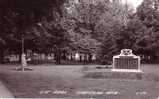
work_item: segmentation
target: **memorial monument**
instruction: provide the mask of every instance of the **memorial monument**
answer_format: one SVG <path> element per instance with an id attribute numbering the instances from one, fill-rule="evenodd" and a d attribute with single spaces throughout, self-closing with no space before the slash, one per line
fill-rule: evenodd
<path id="1" fill-rule="evenodd" d="M 140 57 L 133 54 L 131 49 L 122 49 L 120 55 L 114 56 L 113 57 L 113 66 L 112 71 L 123 72 L 142 72 L 141 68 L 140 67 Z"/>

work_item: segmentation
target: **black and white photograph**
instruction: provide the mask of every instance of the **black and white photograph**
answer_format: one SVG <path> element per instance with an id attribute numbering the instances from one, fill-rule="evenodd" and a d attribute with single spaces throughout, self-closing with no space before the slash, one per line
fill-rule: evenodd
<path id="1" fill-rule="evenodd" d="M 159 99 L 159 0 L 0 0 L 0 99 L 21 99 L 25 98 L 36 99 L 45 99 L 49 98 L 52 99 Z"/>

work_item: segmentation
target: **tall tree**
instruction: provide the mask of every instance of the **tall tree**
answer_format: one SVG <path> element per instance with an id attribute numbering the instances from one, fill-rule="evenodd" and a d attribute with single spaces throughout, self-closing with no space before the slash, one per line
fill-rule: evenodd
<path id="1" fill-rule="evenodd" d="M 51 12 L 58 12 L 61 16 L 61 5 L 63 4 L 64 0 L 27 0 L 1 0 L 0 3 L 0 27 L 1 25 L 0 32 L 0 36 L 3 42 L 8 42 L 8 47 L 11 47 L 8 41 L 8 40 L 12 42 L 13 43 L 15 42 L 14 46 L 15 45 L 20 46 L 21 41 L 20 43 L 22 37 L 24 37 L 24 39 L 27 39 L 26 36 L 29 35 L 26 31 L 32 26 L 42 21 L 43 17 L 51 17 L 54 13 Z M 1 46 L 4 46 L 5 44 L 6 43 L 1 43 Z M 20 51 L 20 47 L 18 47 L 19 53 Z M 33 36 L 32 34 L 31 36 Z M 28 38 L 30 38 L 29 36 Z"/>
<path id="2" fill-rule="evenodd" d="M 140 48 L 142 48 L 144 53 L 144 54 L 149 53 L 148 55 L 150 56 L 153 61 L 154 59 L 155 58 L 159 56 L 159 55 L 157 51 L 155 50 L 159 48 L 158 44 L 159 31 L 158 26 L 159 28 L 159 15 L 158 4 L 159 4 L 158 0 L 144 0 L 142 4 L 141 3 L 141 7 L 140 5 L 137 10 L 136 15 L 144 26 L 146 27 L 146 31 L 145 31 L 143 36 L 142 36 L 138 42 L 139 42 Z"/>
<path id="3" fill-rule="evenodd" d="M 97 22 L 99 21 L 100 17 L 100 15 L 104 12 L 105 8 L 105 5 L 100 2 L 102 1 L 92 2 L 85 2 L 84 0 L 79 2 L 76 3 L 76 2 L 72 4 L 72 2 L 69 2 L 64 5 L 66 9 L 65 10 L 65 16 L 63 18 L 63 22 L 62 20 L 63 27 L 69 34 L 72 41 L 71 45 L 73 45 L 72 48 L 79 51 L 91 53 L 91 52 L 95 52 L 95 51 L 97 47 L 100 43 L 95 39 L 97 38 L 93 38 L 93 35 L 95 31 L 95 27 Z"/>
<path id="4" fill-rule="evenodd" d="M 100 36 L 98 36 L 102 42 L 102 44 L 99 51 L 99 57 L 101 58 L 102 62 L 106 63 L 110 63 L 112 60 L 113 55 L 115 55 L 119 53 L 121 49 L 126 48 L 127 48 L 128 42 L 125 40 L 127 35 L 128 35 L 126 31 L 125 33 L 124 30 L 127 25 L 129 21 L 130 16 L 134 13 L 132 13 L 132 8 L 127 5 L 126 6 L 124 5 L 120 2 L 112 1 L 114 2 L 109 3 L 108 10 L 107 10 L 102 14 L 101 19 L 98 23 L 97 27 L 96 28 L 96 34 L 99 35 L 100 33 Z"/>

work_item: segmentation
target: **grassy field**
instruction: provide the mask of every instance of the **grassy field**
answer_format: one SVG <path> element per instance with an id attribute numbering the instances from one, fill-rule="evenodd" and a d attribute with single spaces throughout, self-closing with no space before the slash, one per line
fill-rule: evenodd
<path id="1" fill-rule="evenodd" d="M 159 98 L 159 82 L 157 81 L 139 80 L 117 79 L 99 79 L 87 78 L 83 77 L 84 75 L 82 71 L 83 66 L 81 65 L 77 66 L 77 65 L 70 65 L 65 66 L 61 65 L 49 65 L 31 66 L 33 69 L 33 71 L 27 71 L 23 72 L 19 71 L 16 71 L 13 69 L 19 65 L 1 65 L 0 73 L 0 77 L 1 81 L 5 84 L 15 97 L 20 98 L 60 98 L 67 97 L 68 99 L 77 97 L 84 98 L 94 98 L 115 99 L 157 99 L 158 96 Z M 142 65 L 142 70 L 147 73 L 152 73 L 159 76 L 159 65 Z"/>

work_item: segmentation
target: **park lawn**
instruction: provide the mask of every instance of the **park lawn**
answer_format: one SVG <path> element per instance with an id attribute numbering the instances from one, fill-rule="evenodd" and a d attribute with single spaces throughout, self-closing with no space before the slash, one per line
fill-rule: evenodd
<path id="1" fill-rule="evenodd" d="M 24 72 L 12 70 L 17 66 L 9 65 L 5 65 L 7 66 L 1 66 L 0 74 L 0 78 L 1 80 L 8 88 L 13 94 L 15 97 L 20 98 L 52 98 L 73 97 L 71 98 L 79 97 L 84 98 L 84 97 L 88 98 L 92 97 L 96 98 L 121 99 L 153 99 L 159 97 L 159 82 L 157 81 L 149 81 L 135 80 L 113 79 L 97 79 L 85 78 L 83 77 L 84 75 L 82 71 L 82 65 L 76 66 L 78 65 L 70 66 L 48 66 L 50 65 L 44 66 L 46 65 L 40 66 L 32 66 L 33 70 L 34 71 L 26 71 Z M 159 70 L 159 65 L 145 65 L 142 67 L 145 72 L 151 72 L 157 74 L 158 74 Z M 105 94 L 94 94 L 90 93 L 84 94 L 78 94 L 81 92 L 102 92 Z"/>

